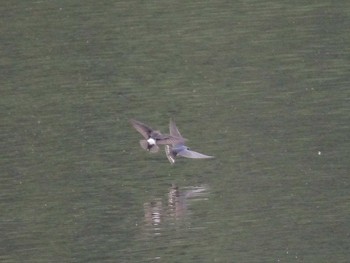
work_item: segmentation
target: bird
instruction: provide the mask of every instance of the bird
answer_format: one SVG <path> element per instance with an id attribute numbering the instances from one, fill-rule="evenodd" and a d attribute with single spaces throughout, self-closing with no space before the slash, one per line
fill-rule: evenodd
<path id="1" fill-rule="evenodd" d="M 170 144 L 174 144 L 180 141 L 184 140 L 184 138 L 176 138 L 176 136 L 172 136 L 167 134 L 163 134 L 159 131 L 153 129 L 147 125 L 139 121 L 132 119 L 130 119 L 130 121 L 131 125 L 146 139 L 140 140 L 140 146 L 144 149 L 152 153 L 155 153 L 159 151 L 159 147 L 158 144 L 161 145 Z"/>
<path id="2" fill-rule="evenodd" d="M 181 138 L 182 140 L 174 142 L 170 145 L 165 145 L 165 149 L 166 155 L 170 163 L 173 164 L 175 163 L 175 157 L 180 156 L 188 158 L 199 159 L 215 158 L 213 157 L 215 156 L 210 156 L 206 155 L 190 150 L 190 148 L 185 145 L 185 141 L 186 141 L 181 135 L 174 121 L 171 118 L 169 126 L 170 134 L 170 135 L 175 137 L 177 138 Z"/>

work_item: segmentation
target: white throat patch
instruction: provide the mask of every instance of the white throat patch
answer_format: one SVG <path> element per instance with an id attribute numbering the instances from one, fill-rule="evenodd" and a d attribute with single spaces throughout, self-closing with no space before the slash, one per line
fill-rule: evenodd
<path id="1" fill-rule="evenodd" d="M 147 141 L 149 145 L 155 145 L 156 143 L 156 142 L 153 138 L 149 138 Z"/>

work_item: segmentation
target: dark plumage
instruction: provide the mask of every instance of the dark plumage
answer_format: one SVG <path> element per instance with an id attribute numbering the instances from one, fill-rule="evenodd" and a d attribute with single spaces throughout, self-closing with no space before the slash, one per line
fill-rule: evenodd
<path id="1" fill-rule="evenodd" d="M 140 140 L 140 146 L 144 149 L 153 153 L 160 151 L 158 145 L 174 144 L 184 139 L 182 138 L 177 138 L 176 136 L 172 136 L 167 134 L 162 134 L 161 132 L 154 130 L 150 127 L 143 123 L 133 119 L 131 119 L 130 122 L 135 129 L 145 138 L 144 140 Z"/>

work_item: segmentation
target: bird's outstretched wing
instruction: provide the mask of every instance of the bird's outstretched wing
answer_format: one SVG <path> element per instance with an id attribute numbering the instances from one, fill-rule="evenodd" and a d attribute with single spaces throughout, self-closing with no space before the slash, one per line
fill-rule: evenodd
<path id="1" fill-rule="evenodd" d="M 153 129 L 148 126 L 145 124 L 136 120 L 132 119 L 131 118 L 130 122 L 135 129 L 146 139 L 148 139 L 150 135 L 153 130 Z"/>
<path id="2" fill-rule="evenodd" d="M 169 127 L 170 135 L 174 137 L 175 138 L 179 138 L 171 144 L 175 145 L 180 144 L 184 144 L 185 141 L 187 141 L 187 139 L 183 138 L 178 129 L 174 121 L 171 118 L 169 125 Z"/>
<path id="3" fill-rule="evenodd" d="M 168 145 L 165 145 L 165 149 L 166 155 L 170 163 L 173 164 L 175 163 L 175 155 L 172 151 L 172 147 Z"/>
<path id="4" fill-rule="evenodd" d="M 175 145 L 179 144 L 183 142 L 183 139 L 181 138 L 177 138 L 172 136 L 168 136 L 164 135 L 165 136 L 161 139 L 157 139 L 157 144 L 164 145 Z"/>
<path id="5" fill-rule="evenodd" d="M 185 149 L 185 150 L 180 151 L 177 155 L 179 155 L 183 157 L 190 158 L 199 159 L 214 158 L 214 156 L 210 156 L 206 155 L 193 151 Z"/>

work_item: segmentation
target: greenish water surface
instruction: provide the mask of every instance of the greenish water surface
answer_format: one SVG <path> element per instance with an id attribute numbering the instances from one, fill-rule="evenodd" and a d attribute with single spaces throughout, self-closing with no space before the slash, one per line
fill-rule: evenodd
<path id="1" fill-rule="evenodd" d="M 157 1 L 6 1 L 1 5 L 0 118 L 1 122 L 0 143 L 0 262 L 350 262 L 349 100 L 350 6 L 347 1 Z M 178 159 L 173 167 L 166 158 L 163 149 L 157 154 L 150 154 L 141 149 L 138 142 L 141 137 L 127 121 L 132 117 L 167 133 L 169 118 L 173 117 L 191 149 L 216 157 L 211 160 Z"/>

